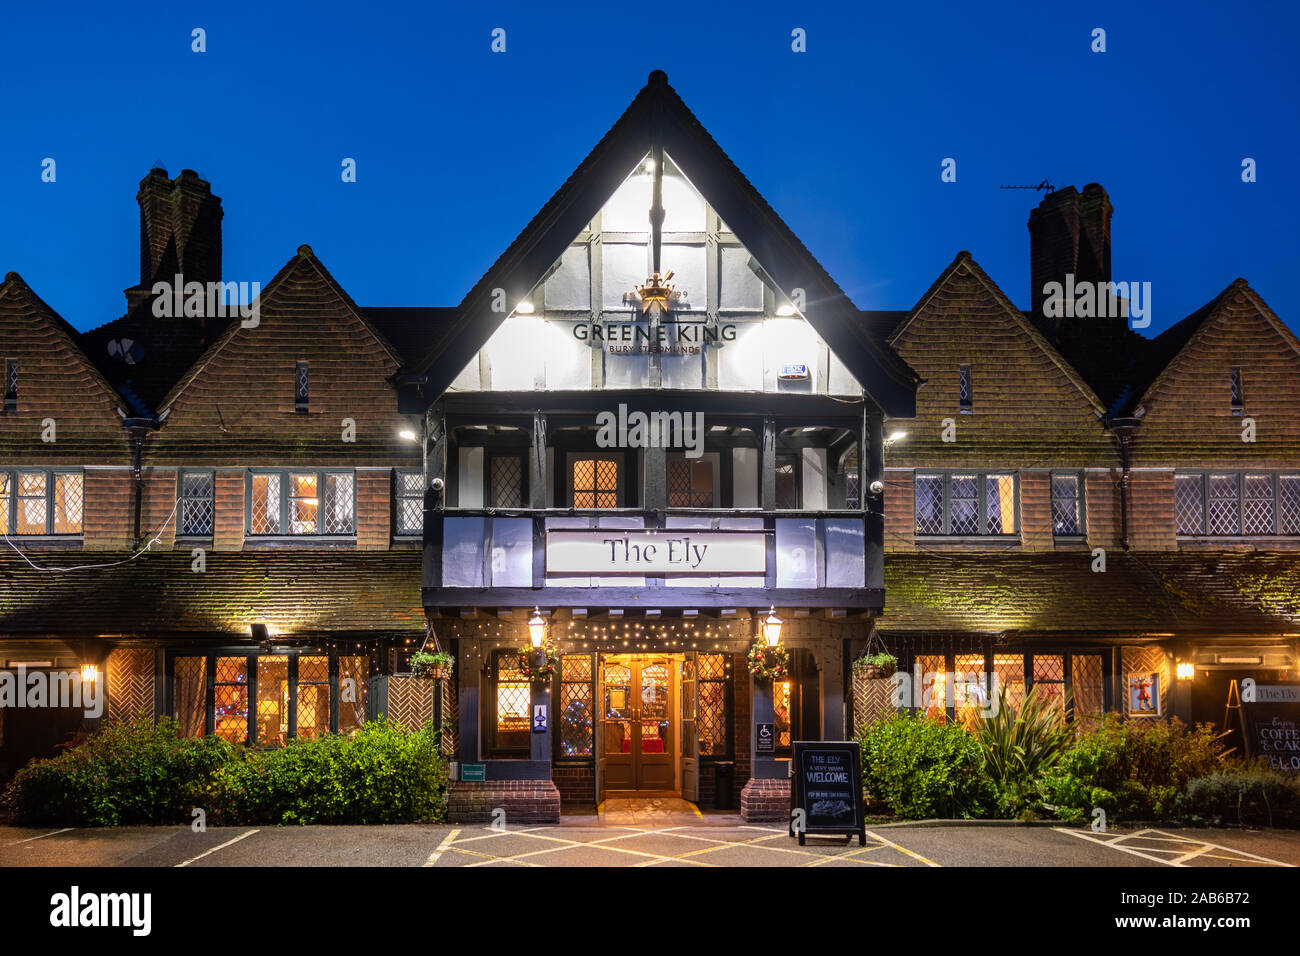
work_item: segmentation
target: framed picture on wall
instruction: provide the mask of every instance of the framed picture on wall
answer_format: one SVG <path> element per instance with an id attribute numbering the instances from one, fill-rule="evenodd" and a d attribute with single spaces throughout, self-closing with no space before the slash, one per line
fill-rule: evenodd
<path id="1" fill-rule="evenodd" d="M 1158 671 L 1128 675 L 1129 715 L 1133 717 L 1160 717 L 1160 676 Z"/>

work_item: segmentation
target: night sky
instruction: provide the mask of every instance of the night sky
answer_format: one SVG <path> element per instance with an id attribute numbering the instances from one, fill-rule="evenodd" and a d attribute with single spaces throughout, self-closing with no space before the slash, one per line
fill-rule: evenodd
<path id="1" fill-rule="evenodd" d="M 265 283 L 306 242 L 361 305 L 455 305 L 622 113 L 652 69 L 659 68 L 719 143 L 861 309 L 909 309 L 960 249 L 968 249 L 1018 306 L 1029 306 L 1027 215 L 1041 194 L 1000 184 L 1105 185 L 1113 201 L 1113 279 L 1152 282 L 1153 334 L 1185 316 L 1242 275 L 1293 329 L 1300 325 L 1300 287 L 1293 281 L 1300 205 L 1295 3 L 887 4 L 500 4 L 276 3 L 228 2 L 118 13 L 102 0 L 76 0 L 4 11 L 0 80 L 0 273 L 15 269 L 65 319 L 84 330 L 122 315 L 125 289 L 139 280 L 137 183 L 157 161 L 170 172 L 195 168 L 224 200 L 224 278 Z M 940 182 L 941 160 L 957 160 L 957 183 Z M 357 183 L 340 181 L 344 157 L 357 159 Z M 207 53 L 190 51 L 194 27 L 206 29 Z M 1258 182 L 1242 183 L 1244 157 L 1256 159 Z M 506 53 L 491 53 L 492 29 L 506 30 Z M 807 53 L 790 51 L 795 27 L 806 30 Z M 1106 29 L 1106 53 L 1090 51 L 1095 27 Z M 40 181 L 45 157 L 56 160 L 57 182 Z"/>

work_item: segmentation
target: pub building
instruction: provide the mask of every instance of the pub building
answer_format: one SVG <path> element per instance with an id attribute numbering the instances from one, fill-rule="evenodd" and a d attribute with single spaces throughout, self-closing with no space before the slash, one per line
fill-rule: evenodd
<path id="1" fill-rule="evenodd" d="M 858 310 L 656 71 L 623 115 L 457 307 L 359 307 L 305 245 L 261 288 L 256 320 L 199 308 L 160 318 L 158 282 L 221 282 L 221 201 L 193 171 L 151 170 L 139 186 L 141 273 L 121 318 L 80 334 L 12 272 L 0 287 L 0 349 L 6 366 L 0 432 L 0 666 L 32 672 L 78 669 L 107 692 L 102 718 L 71 708 L 0 708 L 0 774 L 48 752 L 79 727 L 138 715 L 175 717 L 182 731 L 273 747 L 294 736 L 350 731 L 380 713 L 411 727 L 436 720 L 452 770 L 451 820 L 547 821 L 621 793 L 670 794 L 755 821 L 786 818 L 792 742 L 846 739 L 899 704 L 891 683 L 853 666 L 869 650 L 894 654 L 912 709 L 967 723 L 995 685 L 1018 699 L 1040 686 L 1078 723 L 1102 713 L 1222 721 L 1231 680 L 1293 681 L 1300 619 L 1300 342 L 1241 278 L 1162 334 L 1148 339 L 1117 319 L 1045 306 L 1043 285 L 1071 277 L 1070 291 L 1110 281 L 1110 200 L 1098 184 L 1050 192 L 1030 215 L 1031 310 L 1018 310 L 968 252 L 959 252 L 909 311 Z M 417 649 L 450 651 L 455 675 L 431 681 L 410 673 Z M 756 645 L 786 669 L 755 678 L 748 657 Z"/>

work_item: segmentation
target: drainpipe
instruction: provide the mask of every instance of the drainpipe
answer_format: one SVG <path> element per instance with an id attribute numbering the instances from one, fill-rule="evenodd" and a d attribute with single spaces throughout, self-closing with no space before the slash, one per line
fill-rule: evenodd
<path id="1" fill-rule="evenodd" d="M 158 430 L 160 424 L 155 418 L 126 418 L 123 423 L 129 434 L 132 445 L 132 471 L 134 482 L 134 498 L 133 539 L 137 548 L 141 541 L 142 500 L 143 492 L 142 463 L 142 449 L 145 440 L 151 432 Z"/>
<path id="2" fill-rule="evenodd" d="M 1121 502 L 1121 539 L 1124 550 L 1130 550 L 1129 516 L 1129 497 L 1130 461 L 1131 441 L 1141 420 L 1134 418 L 1117 418 L 1109 421 L 1108 427 L 1119 439 L 1122 472 L 1120 484 Z"/>

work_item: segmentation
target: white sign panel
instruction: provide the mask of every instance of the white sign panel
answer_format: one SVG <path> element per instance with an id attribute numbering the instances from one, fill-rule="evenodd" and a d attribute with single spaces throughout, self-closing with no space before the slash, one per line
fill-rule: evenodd
<path id="1" fill-rule="evenodd" d="M 698 574 L 760 574 L 766 572 L 766 542 L 764 533 L 683 530 L 619 531 L 610 529 L 585 531 L 548 531 L 546 539 L 546 570 L 548 574 L 630 574 L 634 575 L 691 573 Z"/>
<path id="2" fill-rule="evenodd" d="M 1300 685 L 1257 685 L 1255 689 L 1255 702 L 1262 703 L 1295 703 L 1300 702 Z"/>

